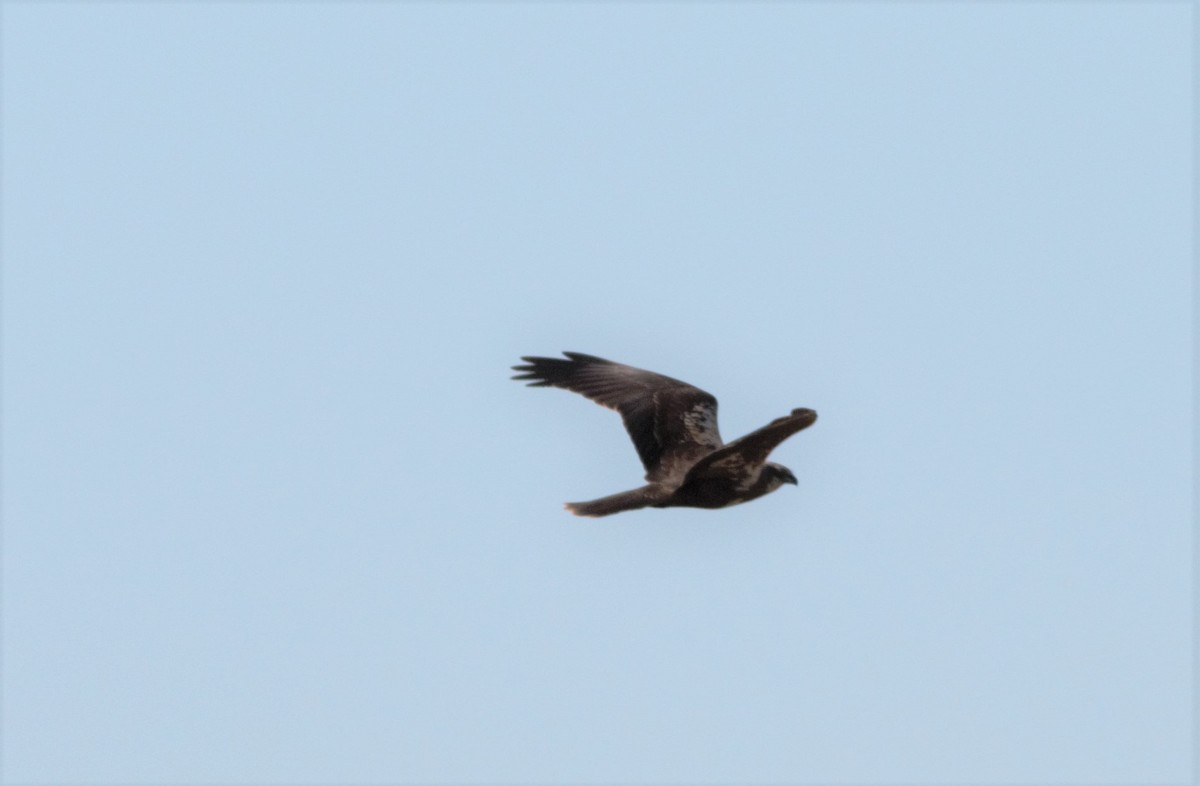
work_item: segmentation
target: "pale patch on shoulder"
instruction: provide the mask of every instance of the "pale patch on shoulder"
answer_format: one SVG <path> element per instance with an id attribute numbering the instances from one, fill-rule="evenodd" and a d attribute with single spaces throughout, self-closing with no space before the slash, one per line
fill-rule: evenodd
<path id="1" fill-rule="evenodd" d="M 744 492 L 749 490 L 756 478 L 755 473 L 751 472 L 750 466 L 745 456 L 735 452 L 714 461 L 709 465 L 709 470 L 716 470 L 724 474 L 732 480 L 737 479 L 737 491 Z"/>
<path id="2" fill-rule="evenodd" d="M 714 449 L 722 445 L 717 428 L 715 407 L 707 404 L 697 404 L 682 415 L 685 428 L 690 438 L 697 444 Z"/>
<path id="3" fill-rule="evenodd" d="M 712 469 L 717 469 L 731 473 L 736 472 L 745 468 L 747 463 L 746 459 L 742 454 L 734 452 L 713 461 L 709 466 Z"/>

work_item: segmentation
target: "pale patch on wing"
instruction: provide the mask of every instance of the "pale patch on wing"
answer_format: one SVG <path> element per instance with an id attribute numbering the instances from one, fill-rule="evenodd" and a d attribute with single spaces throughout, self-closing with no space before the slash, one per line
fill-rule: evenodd
<path id="1" fill-rule="evenodd" d="M 731 474 L 740 471 L 744 471 L 747 463 L 745 457 L 738 453 L 733 453 L 715 460 L 710 463 L 709 468 L 725 471 Z"/>
<path id="2" fill-rule="evenodd" d="M 737 489 L 742 492 L 748 491 L 753 484 L 757 477 L 756 467 L 750 465 L 745 456 L 735 452 L 715 460 L 710 463 L 706 471 L 715 471 L 732 479 L 737 479 Z"/>
<path id="3" fill-rule="evenodd" d="M 689 436 L 696 444 L 713 449 L 719 448 L 722 444 L 717 427 L 715 406 L 701 402 L 682 414 L 685 428 Z"/>

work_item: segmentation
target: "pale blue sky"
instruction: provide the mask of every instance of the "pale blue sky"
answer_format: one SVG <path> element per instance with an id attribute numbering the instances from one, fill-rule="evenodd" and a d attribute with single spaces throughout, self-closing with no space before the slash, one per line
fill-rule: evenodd
<path id="1" fill-rule="evenodd" d="M 3 779 L 8 782 L 1169 782 L 1191 778 L 1191 5 L 1183 3 L 542 4 L 5 4 L 3 11 Z M 560 505 L 637 486 L 641 470 L 616 416 L 564 391 L 527 389 L 507 379 L 519 355 L 588 352 L 681 377 L 718 395 L 727 440 L 803 405 L 822 419 L 776 451 L 801 482 L 739 509 L 638 511 L 599 521 L 571 518 Z"/>

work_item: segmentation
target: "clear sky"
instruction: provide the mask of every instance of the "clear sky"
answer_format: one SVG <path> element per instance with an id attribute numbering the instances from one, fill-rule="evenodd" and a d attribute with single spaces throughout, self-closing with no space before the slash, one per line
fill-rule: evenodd
<path id="1" fill-rule="evenodd" d="M 1191 5 L 1182 3 L 827 4 L 7 3 L 3 10 L 3 779 L 14 782 L 1160 782 L 1188 780 L 1191 766 Z M 640 485 L 641 469 L 616 415 L 564 391 L 526 388 L 507 379 L 520 355 L 588 352 L 679 377 L 718 395 L 726 440 L 803 405 L 821 419 L 775 452 L 801 482 L 738 509 L 641 511 L 596 521 L 573 518 L 560 505 Z"/>

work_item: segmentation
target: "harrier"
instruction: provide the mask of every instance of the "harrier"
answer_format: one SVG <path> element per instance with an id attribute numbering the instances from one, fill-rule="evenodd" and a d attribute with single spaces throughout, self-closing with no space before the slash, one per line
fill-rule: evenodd
<path id="1" fill-rule="evenodd" d="M 722 508 L 752 500 L 797 481 L 790 469 L 766 460 L 771 451 L 787 438 L 813 424 L 818 414 L 810 409 L 800 408 L 729 444 L 723 444 L 717 429 L 717 401 L 712 395 L 686 383 L 661 375 L 581 353 L 563 352 L 566 358 L 522 357 L 528 365 L 512 366 L 519 374 L 512 378 L 536 387 L 552 386 L 575 392 L 619 413 L 646 470 L 647 485 L 592 501 L 566 504 L 566 508 L 576 515 L 598 517 L 645 507 L 675 507 Z"/>

